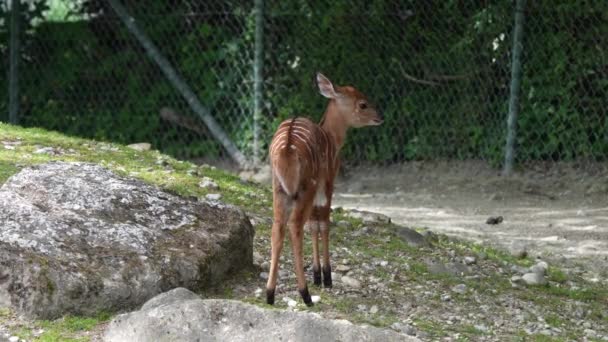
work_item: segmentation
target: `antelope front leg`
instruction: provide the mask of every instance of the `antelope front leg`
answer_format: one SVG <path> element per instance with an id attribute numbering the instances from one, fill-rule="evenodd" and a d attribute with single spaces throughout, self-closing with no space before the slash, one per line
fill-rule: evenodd
<path id="1" fill-rule="evenodd" d="M 331 208 L 331 192 L 329 192 L 327 196 L 328 200 L 325 206 L 318 209 L 319 213 L 319 226 L 321 235 L 323 251 L 323 281 L 324 287 L 329 288 L 333 287 L 332 280 L 331 270 L 332 271 L 330 260 L 329 241 L 330 216 Z"/>
<path id="2" fill-rule="evenodd" d="M 321 284 L 321 269 L 323 273 L 323 285 L 328 288 L 332 287 L 331 270 L 329 248 L 329 222 L 330 208 L 325 206 L 323 207 L 314 207 L 310 220 L 306 223 L 311 232 L 313 251 L 313 268 L 314 284 L 320 286 Z M 323 267 L 321 268 L 320 262 L 318 241 L 319 243 L 319 232 L 321 236 L 323 251 Z"/>
<path id="3" fill-rule="evenodd" d="M 322 240 L 323 248 L 323 281 L 324 287 L 328 288 L 332 288 L 332 277 L 331 272 L 332 270 L 330 261 L 329 242 L 329 219 L 320 223 L 321 236 Z"/>

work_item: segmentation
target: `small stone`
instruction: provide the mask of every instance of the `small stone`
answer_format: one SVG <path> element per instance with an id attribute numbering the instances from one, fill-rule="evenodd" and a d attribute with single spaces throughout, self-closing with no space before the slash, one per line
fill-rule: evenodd
<path id="1" fill-rule="evenodd" d="M 12 336 L 8 339 L 9 341 L 10 342 L 17 342 L 19 341 L 19 337 L 17 336 Z"/>
<path id="2" fill-rule="evenodd" d="M 203 177 L 203 178 L 199 184 L 199 187 L 206 189 L 217 190 L 219 189 L 219 187 L 212 179 L 207 177 Z"/>
<path id="3" fill-rule="evenodd" d="M 246 171 L 242 171 L 239 173 L 239 177 L 242 181 L 247 182 L 251 180 L 254 174 L 254 172 L 250 170 L 244 170 Z"/>
<path id="4" fill-rule="evenodd" d="M 353 218 L 360 219 L 365 223 L 390 223 L 391 221 L 390 217 L 379 213 L 364 211 L 354 209 L 347 212 L 347 215 Z"/>
<path id="5" fill-rule="evenodd" d="M 363 312 L 367 310 L 367 306 L 363 304 L 359 304 L 358 306 L 357 304 L 357 310 Z"/>
<path id="6" fill-rule="evenodd" d="M 342 276 L 341 278 L 341 282 L 347 286 L 353 288 L 357 289 L 361 287 L 361 285 L 360 281 L 351 277 L 347 276 Z"/>
<path id="7" fill-rule="evenodd" d="M 534 273 L 538 273 L 544 275 L 545 275 L 548 269 L 548 265 L 547 263 L 543 261 L 540 261 L 531 267 L 530 268 L 530 272 Z"/>
<path id="8" fill-rule="evenodd" d="M 317 302 L 318 304 L 321 300 L 321 297 L 317 295 L 313 295 L 312 297 L 311 295 L 311 301 L 316 304 Z"/>
<path id="9" fill-rule="evenodd" d="M 296 306 L 297 304 L 297 302 L 291 298 L 289 297 L 283 297 L 282 300 L 283 302 L 287 303 L 288 306 L 292 308 Z"/>
<path id="10" fill-rule="evenodd" d="M 467 286 L 464 284 L 459 284 L 453 287 L 452 286 L 452 291 L 461 294 L 463 294 L 467 292 Z"/>
<path id="11" fill-rule="evenodd" d="M 512 265 L 510 269 L 511 271 L 511 272 L 522 275 L 528 273 L 529 273 L 529 269 L 518 265 Z"/>
<path id="12" fill-rule="evenodd" d="M 49 154 L 53 152 L 53 148 L 51 147 L 41 147 L 43 148 L 39 148 L 32 153 L 36 154 Z"/>
<path id="13" fill-rule="evenodd" d="M 208 200 L 211 201 L 219 201 L 221 198 L 222 197 L 221 194 L 208 194 L 204 197 Z"/>
<path id="14" fill-rule="evenodd" d="M 383 260 L 381 261 L 380 262 L 380 266 L 384 267 L 388 266 L 388 261 L 384 260 Z"/>
<path id="15" fill-rule="evenodd" d="M 128 145 L 126 146 L 134 150 L 139 151 L 149 151 L 151 148 L 151 144 L 149 143 L 145 143 L 136 143 Z"/>
<path id="16" fill-rule="evenodd" d="M 588 337 L 591 337 L 592 338 L 596 336 L 596 334 L 595 330 L 591 329 L 584 329 L 584 335 Z"/>
<path id="17" fill-rule="evenodd" d="M 267 280 L 269 276 L 268 272 L 261 272 L 259 276 L 260 276 L 261 279 L 266 280 Z"/>
<path id="18" fill-rule="evenodd" d="M 379 309 L 377 305 L 373 305 L 370 309 L 370 313 L 373 314 L 374 314 L 378 313 Z"/>
<path id="19" fill-rule="evenodd" d="M 451 300 L 451 296 L 447 294 L 445 294 L 441 296 L 441 301 L 442 301 L 446 302 Z"/>
<path id="20" fill-rule="evenodd" d="M 263 291 L 261 288 L 257 288 L 254 293 L 255 297 L 258 298 L 260 297 Z"/>
<path id="21" fill-rule="evenodd" d="M 534 265 L 529 268 L 529 272 L 533 273 L 537 273 L 543 275 L 547 274 L 546 273 L 546 269 L 537 265 Z"/>
<path id="22" fill-rule="evenodd" d="M 543 285 L 547 284 L 547 281 L 543 275 L 538 273 L 527 273 L 522 276 L 522 280 L 528 285 Z"/>
<path id="23" fill-rule="evenodd" d="M 395 330 L 403 333 L 410 336 L 415 336 L 416 332 L 415 328 L 408 324 L 404 324 L 399 322 L 396 322 L 391 325 L 391 328 Z"/>
<path id="24" fill-rule="evenodd" d="M 351 270 L 351 268 L 349 266 L 345 265 L 339 265 L 334 269 L 338 272 L 345 273 Z"/>
<path id="25" fill-rule="evenodd" d="M 272 172 L 270 166 L 271 165 L 264 165 L 251 176 L 251 180 L 252 180 L 258 183 L 265 184 L 270 184 L 270 183 L 272 179 Z"/>
<path id="26" fill-rule="evenodd" d="M 544 329 L 540 331 L 540 334 L 543 335 L 548 336 L 552 336 L 553 334 L 552 330 L 550 329 Z"/>
<path id="27" fill-rule="evenodd" d="M 254 264 L 259 265 L 260 265 L 264 262 L 264 258 L 263 257 L 259 252 L 255 251 L 253 253 L 253 260 Z"/>
<path id="28" fill-rule="evenodd" d="M 517 275 L 515 275 L 511 277 L 510 281 L 513 283 L 518 284 L 522 282 L 523 281 L 521 276 Z"/>
<path id="29" fill-rule="evenodd" d="M 590 322 L 586 321 L 582 324 L 583 328 L 591 328 L 592 326 Z"/>
<path id="30" fill-rule="evenodd" d="M 482 324 L 476 324 L 478 325 L 474 325 L 474 327 L 475 329 L 484 333 L 487 333 L 489 331 L 488 327 Z"/>
<path id="31" fill-rule="evenodd" d="M 341 278 L 340 275 L 339 275 L 335 272 L 331 272 L 332 278 L 333 281 L 336 282 L 341 282 Z"/>
<path id="32" fill-rule="evenodd" d="M 501 223 L 502 221 L 503 223 L 503 217 L 501 216 L 497 216 L 495 217 L 490 217 L 486 220 L 486 224 L 492 225 L 496 225 Z"/>
<path id="33" fill-rule="evenodd" d="M 468 256 L 463 259 L 465 264 L 467 265 L 471 265 L 476 263 L 476 258 L 471 256 Z"/>

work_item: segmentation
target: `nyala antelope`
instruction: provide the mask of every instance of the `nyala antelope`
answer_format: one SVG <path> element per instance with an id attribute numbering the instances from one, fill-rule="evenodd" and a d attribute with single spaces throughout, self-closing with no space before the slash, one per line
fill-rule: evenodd
<path id="1" fill-rule="evenodd" d="M 351 86 L 335 87 L 327 77 L 318 72 L 316 79 L 320 94 L 330 100 L 319 124 L 315 124 L 307 118 L 297 117 L 282 122 L 275 133 L 269 149 L 272 172 L 273 202 L 274 221 L 272 227 L 271 250 L 271 263 L 267 286 L 267 304 L 274 304 L 279 262 L 284 240 L 286 225 L 289 230 L 292 246 L 299 293 L 306 305 L 313 306 L 304 273 L 302 249 L 304 225 L 311 232 L 313 251 L 313 263 L 314 285 L 321 286 L 321 270 L 319 254 L 319 233 L 323 244 L 323 283 L 325 287 L 332 287 L 332 282 L 329 247 L 329 231 L 330 209 L 334 183 L 340 164 L 338 154 L 344 143 L 348 128 L 380 125 L 384 121 L 382 117 L 368 100 L 366 96 Z"/>

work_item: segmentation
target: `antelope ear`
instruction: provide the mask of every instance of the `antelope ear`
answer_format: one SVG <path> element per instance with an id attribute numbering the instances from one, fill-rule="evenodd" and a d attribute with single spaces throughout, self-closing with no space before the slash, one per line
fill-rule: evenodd
<path id="1" fill-rule="evenodd" d="M 338 97 L 338 95 L 333 85 L 329 79 L 321 73 L 317 73 L 316 77 L 319 90 L 320 94 L 327 98 L 334 98 Z"/>

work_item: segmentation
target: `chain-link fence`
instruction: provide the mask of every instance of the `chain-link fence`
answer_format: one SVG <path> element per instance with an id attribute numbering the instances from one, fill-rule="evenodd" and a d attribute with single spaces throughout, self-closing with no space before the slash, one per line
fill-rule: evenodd
<path id="1" fill-rule="evenodd" d="M 385 123 L 379 127 L 351 131 L 342 156 L 349 163 L 398 163 L 410 160 L 483 160 L 498 168 L 504 165 L 508 133 L 507 116 L 513 117 L 515 163 L 567 161 L 604 162 L 608 156 L 608 1 L 557 0 L 519 1 L 447 1 L 443 0 L 379 1 L 246 1 L 22 0 L 16 17 L 20 27 L 11 29 L 12 1 L 1 3 L 0 51 L 6 72 L 0 74 L 0 119 L 62 131 L 70 134 L 125 143 L 150 142 L 156 148 L 182 158 L 230 158 L 241 153 L 250 160 L 264 158 L 273 129 L 285 118 L 301 114 L 320 119 L 326 100 L 317 93 L 313 80 L 316 71 L 321 71 L 338 84 L 352 84 L 369 96 L 385 114 Z M 19 42 L 18 69 L 12 74 L 10 42 Z M 521 36 L 513 40 L 518 13 Z M 135 20 L 121 17 L 117 5 Z M 521 58 L 517 58 L 516 45 L 523 47 Z"/>

